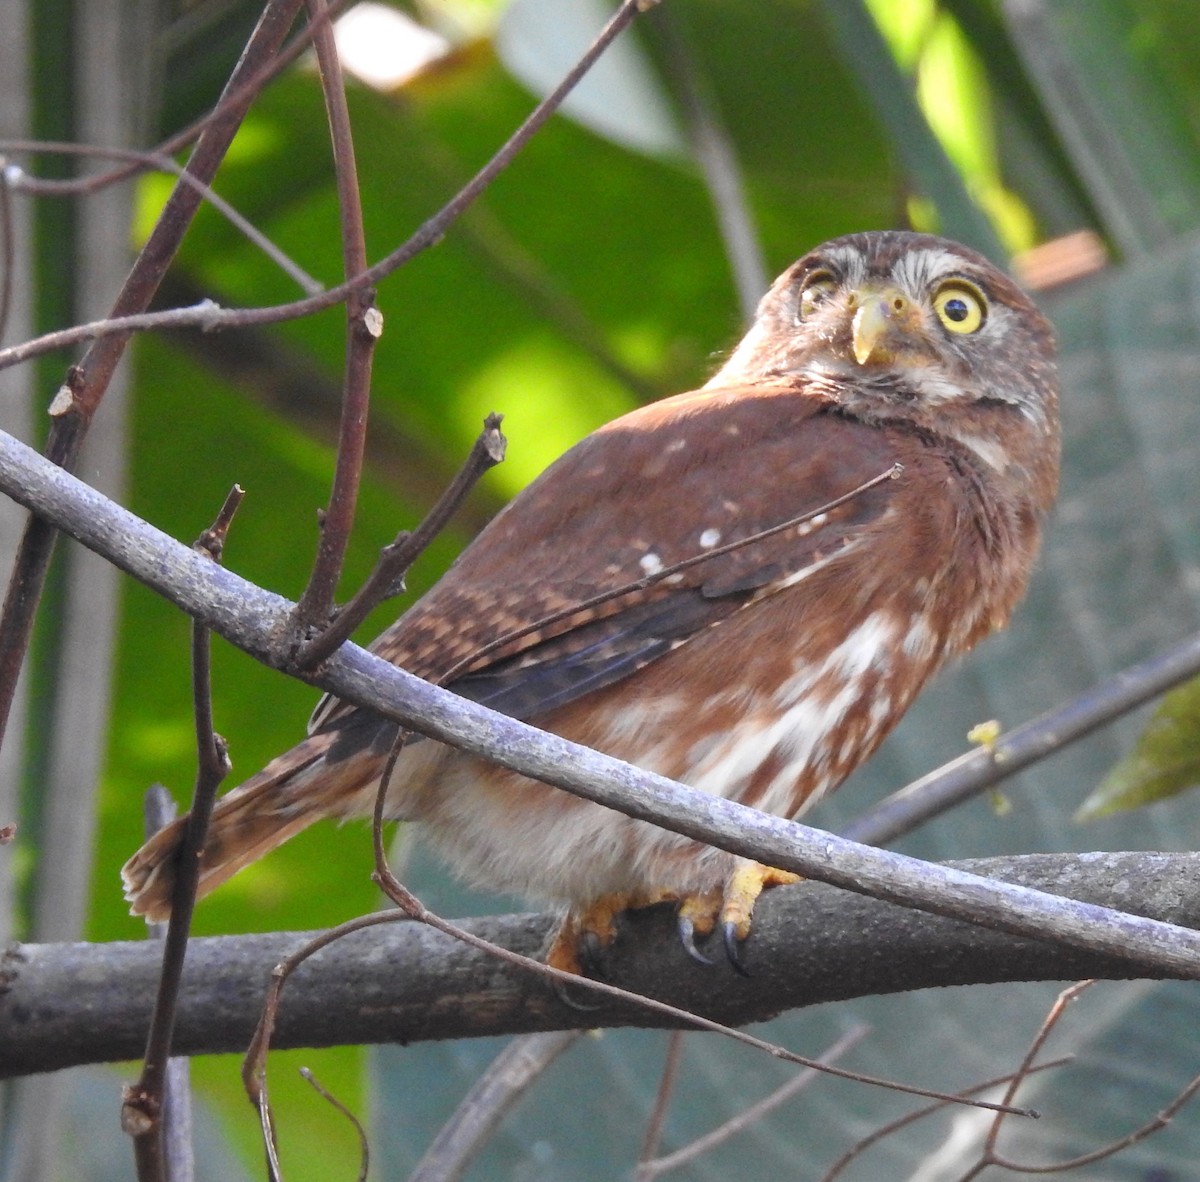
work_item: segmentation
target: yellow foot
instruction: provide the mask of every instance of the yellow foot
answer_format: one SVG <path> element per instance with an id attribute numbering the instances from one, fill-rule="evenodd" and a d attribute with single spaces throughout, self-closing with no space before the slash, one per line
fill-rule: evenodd
<path id="1" fill-rule="evenodd" d="M 738 867 L 726 883 L 721 911 L 722 928 L 741 942 L 749 935 L 754 907 L 763 890 L 773 886 L 793 884 L 802 881 L 801 875 L 769 867 L 756 863 L 747 863 Z"/>
<path id="2" fill-rule="evenodd" d="M 547 958 L 547 965 L 578 975 L 585 975 L 580 956 L 580 948 L 586 944 L 602 949 L 611 944 L 616 934 L 616 917 L 624 911 L 653 905 L 678 898 L 677 894 L 664 890 L 617 892 L 599 897 L 581 911 L 571 910 L 564 919 L 551 945 Z"/>
<path id="3" fill-rule="evenodd" d="M 577 975 L 586 975 L 581 948 L 603 949 L 611 944 L 616 934 L 616 919 L 623 911 L 646 907 L 668 901 L 679 901 L 678 924 L 680 937 L 686 951 L 697 960 L 709 964 L 714 963 L 695 947 L 695 936 L 709 935 L 720 922 L 728 957 L 738 971 L 743 972 L 737 947 L 749 935 L 755 903 L 765 888 L 802 881 L 799 875 L 748 861 L 740 865 L 721 888 L 701 894 L 683 895 L 667 888 L 613 893 L 599 897 L 585 908 L 568 912 L 552 942 L 546 959 L 549 966 Z"/>
<path id="4" fill-rule="evenodd" d="M 755 903 L 763 890 L 771 886 L 791 884 L 800 881 L 800 876 L 749 861 L 740 865 L 725 883 L 723 889 L 700 895 L 687 896 L 682 902 L 678 914 L 678 927 L 681 943 L 690 956 L 701 963 L 710 965 L 715 962 L 695 946 L 695 935 L 708 935 L 720 923 L 727 958 L 738 973 L 746 974 L 740 955 L 740 943 L 749 935 Z"/>

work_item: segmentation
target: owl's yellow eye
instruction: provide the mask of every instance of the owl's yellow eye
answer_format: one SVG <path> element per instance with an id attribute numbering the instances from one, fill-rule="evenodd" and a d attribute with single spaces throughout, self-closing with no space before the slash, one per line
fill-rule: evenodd
<path id="1" fill-rule="evenodd" d="M 943 326 L 949 331 L 960 334 L 971 334 L 977 332 L 985 323 L 987 312 L 987 300 L 979 289 L 961 280 L 954 280 L 943 285 L 934 295 L 934 308 Z"/>
<path id="2" fill-rule="evenodd" d="M 812 273 L 807 279 L 800 296 L 799 313 L 799 318 L 803 320 L 809 317 L 816 309 L 833 291 L 836 285 L 833 275 L 828 270 L 820 269 Z"/>

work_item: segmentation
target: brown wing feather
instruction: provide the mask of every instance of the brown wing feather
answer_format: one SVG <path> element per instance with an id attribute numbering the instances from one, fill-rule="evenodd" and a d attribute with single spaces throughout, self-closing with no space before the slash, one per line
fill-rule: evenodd
<path id="1" fill-rule="evenodd" d="M 892 494 L 886 485 L 871 489 L 815 520 L 731 550 L 723 548 L 845 495 L 888 469 L 896 459 L 882 433 L 844 417 L 833 406 L 783 387 L 702 391 L 655 403 L 602 428 L 562 457 L 496 518 L 429 593 L 371 646 L 380 655 L 429 680 L 448 683 L 460 693 L 526 719 L 623 678 L 833 553 L 886 508 Z M 320 707 L 312 724 L 323 731 L 344 724 L 351 709 L 333 699 Z M 717 554 L 646 586 L 646 574 L 704 554 L 707 547 Z M 623 587 L 627 592 L 594 607 L 570 610 Z M 772 478 L 746 482 L 747 466 Z M 497 650 L 493 642 L 506 634 L 515 638 Z"/>

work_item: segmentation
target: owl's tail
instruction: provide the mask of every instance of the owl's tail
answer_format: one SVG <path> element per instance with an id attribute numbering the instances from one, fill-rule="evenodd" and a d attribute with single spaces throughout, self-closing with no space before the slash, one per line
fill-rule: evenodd
<path id="1" fill-rule="evenodd" d="M 272 761 L 263 770 L 222 797 L 215 806 L 200 859 L 200 877 L 197 897 L 203 897 L 238 871 L 317 821 L 333 812 L 330 788 L 337 787 L 324 765 L 323 756 L 331 741 L 331 735 L 315 735 Z M 186 816 L 174 820 L 149 839 L 123 866 L 121 874 L 132 914 L 143 916 L 153 923 L 170 917 L 179 848 L 187 820 Z"/>

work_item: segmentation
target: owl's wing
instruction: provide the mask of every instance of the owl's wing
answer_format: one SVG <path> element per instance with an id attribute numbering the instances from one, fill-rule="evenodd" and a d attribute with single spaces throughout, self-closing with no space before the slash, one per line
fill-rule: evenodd
<path id="1" fill-rule="evenodd" d="M 784 387 L 701 391 L 653 404 L 602 428 L 558 460 L 488 525 L 435 587 L 370 646 L 377 654 L 410 671 L 514 717 L 533 718 L 622 679 L 761 597 L 799 580 L 847 545 L 891 504 L 895 482 L 883 481 L 810 519 L 757 539 L 754 535 L 826 506 L 887 472 L 898 459 L 888 435 L 845 416 L 825 402 Z M 351 707 L 330 698 L 314 714 L 313 729 L 343 728 L 351 721 Z M 369 729 L 356 719 L 345 738 L 351 746 L 366 739 Z"/>

